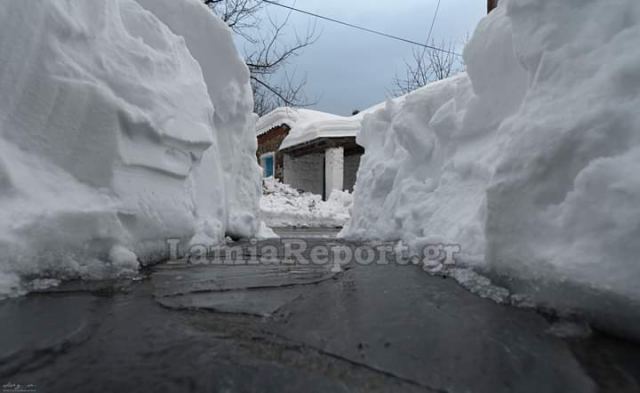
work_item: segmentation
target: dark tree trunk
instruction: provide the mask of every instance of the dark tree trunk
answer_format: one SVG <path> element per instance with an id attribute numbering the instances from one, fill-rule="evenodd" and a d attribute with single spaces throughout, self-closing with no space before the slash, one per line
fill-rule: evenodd
<path id="1" fill-rule="evenodd" d="M 497 7 L 498 1 L 499 0 L 487 0 L 487 13 L 488 13 L 492 10 Z"/>

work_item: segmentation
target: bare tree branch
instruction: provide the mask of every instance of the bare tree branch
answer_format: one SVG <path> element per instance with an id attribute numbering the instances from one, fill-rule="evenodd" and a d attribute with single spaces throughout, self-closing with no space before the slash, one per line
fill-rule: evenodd
<path id="1" fill-rule="evenodd" d="M 396 75 L 394 79 L 394 94 L 399 95 L 406 94 L 427 84 L 435 81 L 445 79 L 462 70 L 463 66 L 457 57 L 454 53 L 454 45 L 450 42 L 447 46 L 444 42 L 439 46 L 447 51 L 439 51 L 423 49 L 414 49 L 412 53 L 412 59 L 408 61 L 404 60 L 405 66 L 404 76 L 400 76 Z M 432 47 L 436 45 L 432 41 Z"/>
<path id="2" fill-rule="evenodd" d="M 309 101 L 304 93 L 304 87 L 306 84 L 306 78 L 298 78 L 285 72 L 278 84 L 271 84 L 255 76 L 251 76 L 252 85 L 254 92 L 254 102 L 255 112 L 259 114 L 265 114 L 278 107 L 285 106 L 292 106 L 301 107 L 313 105 L 315 102 Z"/>
<path id="3" fill-rule="evenodd" d="M 311 104 L 307 99 L 303 92 L 306 82 L 306 78 L 295 79 L 295 73 L 291 74 L 283 73 L 285 68 L 291 59 L 300 54 L 302 50 L 316 41 L 318 37 L 315 24 L 311 25 L 304 34 L 300 35 L 294 29 L 293 38 L 287 34 L 291 10 L 282 21 L 277 21 L 269 15 L 263 20 L 261 10 L 266 4 L 260 0 L 204 0 L 205 4 L 224 21 L 233 31 L 246 40 L 248 44 L 245 48 L 245 61 L 250 70 L 252 86 L 254 90 L 254 109 L 257 114 L 262 115 L 279 106 L 307 106 Z"/>

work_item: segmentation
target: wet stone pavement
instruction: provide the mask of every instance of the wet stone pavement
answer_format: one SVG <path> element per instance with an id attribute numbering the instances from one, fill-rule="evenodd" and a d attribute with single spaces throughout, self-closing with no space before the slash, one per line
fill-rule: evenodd
<path id="1" fill-rule="evenodd" d="M 640 346 L 598 334 L 564 339 L 552 334 L 554 323 L 534 310 L 517 309 L 474 296 L 450 279 L 427 275 L 419 267 L 392 264 L 348 265 L 338 272 L 333 265 L 303 265 L 281 260 L 257 264 L 242 263 L 245 254 L 240 254 L 236 265 L 167 263 L 146 270 L 143 280 L 93 283 L 71 282 L 45 292 L 0 302 L 0 382 L 6 392 L 18 384 L 38 392 L 488 392 L 640 392 Z M 349 245 L 331 238 L 330 231 L 303 231 L 309 244 Z"/>

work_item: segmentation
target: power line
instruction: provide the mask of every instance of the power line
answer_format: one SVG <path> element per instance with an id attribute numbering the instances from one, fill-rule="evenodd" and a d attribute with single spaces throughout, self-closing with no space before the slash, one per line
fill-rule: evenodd
<path id="1" fill-rule="evenodd" d="M 438 0 L 437 4 L 432 21 L 428 34 L 426 42 L 427 46 L 429 44 L 432 34 L 433 30 L 438 14 L 441 2 L 441 0 Z"/>
<path id="2" fill-rule="evenodd" d="M 386 33 L 353 24 L 307 11 L 275 2 L 270 0 L 262 0 L 263 2 L 291 10 L 300 13 L 308 15 L 316 18 L 325 20 L 374 34 L 388 38 L 419 46 L 428 49 L 430 49 L 458 56 L 463 56 L 460 54 L 452 51 L 421 43 L 411 40 Z"/>

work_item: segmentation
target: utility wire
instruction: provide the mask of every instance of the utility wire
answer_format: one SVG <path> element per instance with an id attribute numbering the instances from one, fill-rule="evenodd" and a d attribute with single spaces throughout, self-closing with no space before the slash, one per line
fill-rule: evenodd
<path id="1" fill-rule="evenodd" d="M 374 34 L 388 38 L 419 46 L 424 48 L 438 51 L 458 56 L 463 56 L 460 54 L 452 51 L 421 43 L 400 37 L 353 24 L 332 18 L 282 4 L 269 0 L 262 0 L 263 2 L 291 10 L 300 13 L 308 15 L 316 18 L 325 20 Z"/>
<path id="2" fill-rule="evenodd" d="M 426 43 L 428 46 L 432 35 L 433 30 L 438 14 L 441 2 L 441 0 L 438 0 L 437 4 L 432 21 L 428 34 L 426 42 Z"/>
<path id="3" fill-rule="evenodd" d="M 440 6 L 441 0 L 438 0 L 435 10 L 433 18 L 430 26 L 425 44 L 429 45 L 431 38 L 433 30 L 438 14 Z M 426 51 L 427 48 L 423 48 L 422 53 L 422 58 L 424 58 Z"/>

